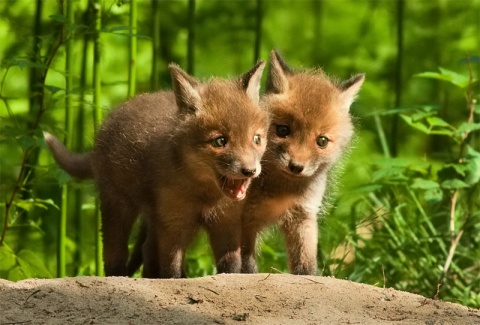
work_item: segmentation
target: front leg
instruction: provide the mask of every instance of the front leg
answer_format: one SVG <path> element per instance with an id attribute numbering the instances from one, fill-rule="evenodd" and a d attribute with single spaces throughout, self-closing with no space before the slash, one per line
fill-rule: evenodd
<path id="1" fill-rule="evenodd" d="M 257 236 L 260 231 L 260 228 L 258 224 L 252 220 L 242 220 L 241 241 L 241 273 L 258 273 L 258 268 L 256 260 L 256 246 Z"/>
<path id="2" fill-rule="evenodd" d="M 241 237 L 241 231 L 240 216 L 236 217 L 237 212 L 227 213 L 224 215 L 218 215 L 215 220 L 212 220 L 205 223 L 205 228 L 209 235 L 211 245 L 216 262 L 217 272 L 220 273 L 240 273 L 241 269 L 240 241 Z"/>
<path id="3" fill-rule="evenodd" d="M 315 275 L 317 272 L 317 254 L 318 232 L 318 226 L 316 214 L 309 213 L 301 206 L 297 205 L 291 209 L 289 215 L 285 220 L 282 227 L 285 237 L 286 246 L 289 260 L 289 269 L 292 274 L 311 275 Z"/>
<path id="4" fill-rule="evenodd" d="M 186 249 L 196 234 L 198 227 L 185 223 L 183 227 L 161 224 L 157 224 L 147 231 L 147 238 L 144 245 L 143 250 L 144 267 L 142 276 L 146 278 L 180 278 L 185 277 L 184 266 L 184 258 Z"/>

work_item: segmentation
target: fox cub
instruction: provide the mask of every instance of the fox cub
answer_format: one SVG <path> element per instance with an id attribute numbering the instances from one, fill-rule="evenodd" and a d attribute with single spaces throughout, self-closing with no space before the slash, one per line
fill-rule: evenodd
<path id="1" fill-rule="evenodd" d="M 296 72 L 289 67 L 276 51 L 271 52 L 266 89 L 262 102 L 271 115 L 271 122 L 268 134 L 268 142 L 261 176 L 253 181 L 243 208 L 242 219 L 242 273 L 253 273 L 258 271 L 255 259 L 256 239 L 259 232 L 268 225 L 278 222 L 284 234 L 289 261 L 290 272 L 296 274 L 315 275 L 317 270 L 317 241 L 318 233 L 317 218 L 327 184 L 329 170 L 340 157 L 348 145 L 354 131 L 349 110 L 364 80 L 364 74 L 359 74 L 344 82 L 339 83 L 328 78 L 321 70 L 300 72 Z"/>
<path id="2" fill-rule="evenodd" d="M 169 65 L 174 90 L 139 95 L 112 111 L 98 132 L 92 152 L 81 155 L 70 152 L 60 141 L 50 134 L 45 133 L 45 139 L 59 165 L 74 177 L 83 178 L 94 178 L 99 192 L 103 226 L 104 260 L 106 275 L 127 276 L 128 238 L 135 220 L 140 214 L 145 222 L 146 240 L 143 246 L 144 266 L 143 276 L 168 278 L 184 276 L 183 265 L 185 250 L 200 227 L 204 227 L 208 232 L 219 272 L 240 272 L 241 266 L 240 251 L 240 216 L 235 207 L 245 196 L 252 179 L 261 173 L 261 159 L 266 147 L 266 136 L 269 122 L 267 114 L 259 105 L 260 80 L 265 64 L 262 60 L 245 74 L 236 80 L 212 79 L 202 84 L 174 64 Z M 227 214 L 228 218 L 218 218 Z"/>

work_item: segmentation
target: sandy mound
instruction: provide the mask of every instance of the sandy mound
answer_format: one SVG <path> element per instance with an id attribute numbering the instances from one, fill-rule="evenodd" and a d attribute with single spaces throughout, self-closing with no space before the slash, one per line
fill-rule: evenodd
<path id="1" fill-rule="evenodd" d="M 480 324 L 480 310 L 468 308 L 460 305 L 427 299 L 418 295 L 325 277 L 308 277 L 279 274 L 236 275 L 230 274 L 191 279 L 161 280 L 122 278 L 81 277 L 57 279 L 26 280 L 15 283 L 0 279 L 0 324 L 232 324 L 357 324 L 381 324 L 390 323 L 427 324 Z"/>

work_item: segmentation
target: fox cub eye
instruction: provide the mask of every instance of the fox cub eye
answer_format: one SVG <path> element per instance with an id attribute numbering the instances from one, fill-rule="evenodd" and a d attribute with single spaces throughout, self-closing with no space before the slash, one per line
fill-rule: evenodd
<path id="1" fill-rule="evenodd" d="M 261 144 L 261 139 L 260 134 L 259 136 L 258 134 L 254 136 L 253 140 L 254 144 L 258 144 L 257 145 Z"/>
<path id="2" fill-rule="evenodd" d="M 288 136 L 290 134 L 290 130 L 288 126 L 284 125 L 277 125 L 276 128 L 276 132 L 277 136 L 284 138 Z"/>
<path id="3" fill-rule="evenodd" d="M 321 148 L 322 148 L 322 149 L 327 147 L 329 140 L 327 137 L 323 136 L 319 136 L 316 141 L 317 145 Z"/>
<path id="4" fill-rule="evenodd" d="M 211 143 L 212 146 L 215 147 L 219 148 L 220 147 L 225 147 L 227 143 L 227 139 L 225 137 L 221 136 L 212 140 Z"/>

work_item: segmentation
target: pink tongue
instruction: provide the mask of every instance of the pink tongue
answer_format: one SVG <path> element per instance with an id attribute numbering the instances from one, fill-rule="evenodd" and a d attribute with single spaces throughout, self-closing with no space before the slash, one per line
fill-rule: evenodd
<path id="1" fill-rule="evenodd" d="M 249 183 L 244 179 L 235 180 L 231 179 L 227 179 L 226 181 L 225 188 L 225 192 L 232 198 L 237 200 L 241 200 L 245 197 L 247 188 L 246 184 Z"/>

